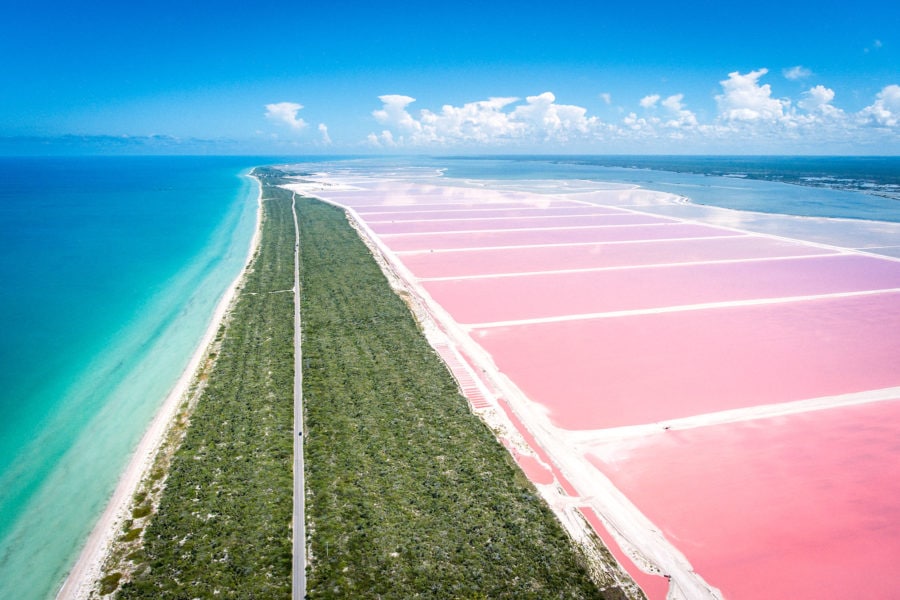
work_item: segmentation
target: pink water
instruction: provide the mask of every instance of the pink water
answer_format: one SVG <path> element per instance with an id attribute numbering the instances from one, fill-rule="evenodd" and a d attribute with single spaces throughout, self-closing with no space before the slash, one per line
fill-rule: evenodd
<path id="1" fill-rule="evenodd" d="M 372 230 L 380 234 L 415 233 L 440 233 L 477 230 L 520 229 L 629 225 L 668 222 L 673 221 L 653 216 L 621 212 L 617 213 L 592 214 L 571 216 L 548 216 L 485 218 L 427 220 L 382 221 L 370 223 Z"/>
<path id="2" fill-rule="evenodd" d="M 400 210 L 384 207 L 380 210 L 376 210 L 370 207 L 361 212 L 362 217 L 369 223 L 393 222 L 421 220 L 466 219 L 493 219 L 505 217 L 543 217 L 606 214 L 622 214 L 626 211 L 607 207 L 588 206 L 576 204 L 554 205 L 545 208 L 534 206 L 526 208 L 477 208 L 473 209 L 459 208 L 455 210 L 439 210 L 417 206 Z"/>
<path id="3" fill-rule="evenodd" d="M 730 409 L 900 386 L 900 293 L 847 298 L 835 298 L 804 302 L 548 323 L 474 330 L 473 337 L 493 356 L 499 368 L 516 382 L 529 398 L 547 407 L 554 424 L 565 429 L 592 429 L 649 423 Z"/>
<path id="4" fill-rule="evenodd" d="M 422 253 L 405 255 L 402 262 L 419 278 L 450 277 L 605 267 L 636 266 L 658 264 L 686 263 L 698 261 L 745 259 L 787 256 L 807 256 L 829 253 L 829 250 L 776 239 L 743 236 L 725 238 L 668 240 L 649 243 L 617 244 L 594 244 L 563 246 L 538 246 L 526 248 L 501 248 L 487 249 L 476 252 L 461 252 L 451 257 L 444 254 Z"/>
<path id="5" fill-rule="evenodd" d="M 728 598 L 894 598 L 900 538 L 900 399 L 766 418 L 753 417 L 727 425 L 661 430 L 666 421 L 689 416 L 702 423 L 710 413 L 898 387 L 900 378 L 900 291 L 900 263 L 803 243 L 570 201 L 547 195 L 387 182 L 363 191 L 333 193 L 330 197 L 353 206 L 417 279 L 413 281 L 458 324 L 472 324 L 469 335 L 527 398 L 548 414 L 556 441 L 581 432 L 566 456 L 586 459 L 588 472 L 606 475 L 691 563 L 693 569 Z M 614 542 L 576 480 L 567 478 L 529 427 L 501 398 L 498 404 L 535 454 L 512 453 L 526 474 L 537 484 L 560 487 L 608 544 Z M 639 572 L 624 552 L 611 549 L 652 600 L 665 598 L 667 581 Z M 652 432 L 616 441 L 615 427 L 649 424 Z"/>
<path id="6" fill-rule="evenodd" d="M 615 540 L 594 510 L 588 507 L 582 507 L 578 509 L 616 559 L 618 563 L 630 573 L 637 584 L 644 592 L 647 597 L 652 599 L 657 598 L 661 599 L 666 598 L 669 583 L 662 577 L 645 573 L 637 567 L 628 555 L 620 549 Z"/>
<path id="7" fill-rule="evenodd" d="M 383 235 L 382 238 L 393 251 L 427 251 L 432 250 L 525 245 L 558 244 L 592 242 L 613 242 L 719 236 L 723 237 L 738 235 L 734 232 L 704 225 L 670 223 L 659 218 L 659 224 L 651 225 L 616 226 L 599 226 L 591 228 L 565 229 L 545 229 L 533 231 L 497 231 L 466 233 L 441 233 L 430 235 Z"/>
<path id="8" fill-rule="evenodd" d="M 462 279 L 424 282 L 425 289 L 461 323 L 480 323 L 570 315 L 646 309 L 707 303 L 853 292 L 864 290 L 900 288 L 900 263 L 855 255 L 834 256 L 741 263 L 680 265 L 654 268 L 577 272 L 477 279 Z"/>
<path id="9" fill-rule="evenodd" d="M 592 461 L 684 552 L 695 569 L 723 591 L 726 598 L 755 600 L 761 598 L 896 598 L 900 550 L 900 401 L 890 401 L 685 431 L 669 431 L 647 439 L 626 456 L 610 460 L 595 456 Z"/>

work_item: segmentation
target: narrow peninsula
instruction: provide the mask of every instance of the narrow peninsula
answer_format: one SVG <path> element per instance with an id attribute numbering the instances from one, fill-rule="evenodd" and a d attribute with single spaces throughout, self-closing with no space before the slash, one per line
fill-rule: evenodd
<path id="1" fill-rule="evenodd" d="M 406 304 L 391 287 L 370 252 L 340 209 L 282 188 L 286 174 L 274 168 L 255 169 L 262 186 L 262 235 L 236 300 L 195 383 L 195 399 L 185 405 L 153 470 L 147 474 L 91 598 L 291 598 L 292 470 L 294 379 L 294 294 L 299 292 L 301 314 L 306 523 L 306 598 L 633 598 L 636 588 L 605 580 L 585 551 L 572 540 L 486 424 L 473 414 L 445 365 L 428 344 Z M 294 289 L 295 208 L 299 228 L 299 290 Z"/>

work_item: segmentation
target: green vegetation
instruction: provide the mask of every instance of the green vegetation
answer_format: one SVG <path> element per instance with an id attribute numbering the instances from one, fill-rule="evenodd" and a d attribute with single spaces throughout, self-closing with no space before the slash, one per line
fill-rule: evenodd
<path id="1" fill-rule="evenodd" d="M 293 410 L 293 295 L 287 292 L 293 287 L 294 231 L 290 193 L 276 188 L 265 188 L 263 233 L 260 248 L 226 327 L 217 356 L 181 446 L 172 458 L 159 507 L 144 531 L 143 550 L 127 555 L 134 564 L 131 580 L 122 585 L 118 598 L 266 598 L 289 598 L 291 582 L 291 545 Z M 162 478 L 158 468 L 151 475 L 150 482 Z M 132 516 L 144 513 L 140 506 Z"/>
<path id="2" fill-rule="evenodd" d="M 471 414 L 448 371 L 423 337 L 405 304 L 392 290 L 370 253 L 339 210 L 311 199 L 298 199 L 301 228 L 301 268 L 307 510 L 311 555 L 308 582 L 308 598 L 602 598 L 588 575 L 583 556 L 483 422 Z M 620 591 L 614 588 L 607 597 L 617 597 Z"/>
<path id="3" fill-rule="evenodd" d="M 122 542 L 131 542 L 136 540 L 139 538 L 143 528 L 134 528 L 130 529 L 120 538 Z"/>
<path id="4" fill-rule="evenodd" d="M 390 288 L 374 259 L 339 210 L 314 200 L 299 198 L 303 343 L 309 598 L 623 598 L 617 587 L 601 593 L 588 575 L 587 561 L 487 427 L 471 413 L 446 368 L 426 342 L 403 301 Z M 281 172 L 260 168 L 255 172 L 264 184 L 264 211 L 261 244 L 227 324 L 221 328 L 195 386 L 149 475 L 134 500 L 118 546 L 100 583 L 100 594 L 126 599 L 177 599 L 200 598 L 269 599 L 290 598 L 293 416 L 293 293 L 294 236 L 291 193 L 277 187 Z"/>
<path id="5" fill-rule="evenodd" d="M 149 515 L 152 511 L 152 507 L 146 504 L 140 506 L 132 511 L 132 518 L 137 519 L 142 518 Z"/>
<path id="6" fill-rule="evenodd" d="M 113 573 L 104 577 L 100 581 L 100 595 L 107 595 L 116 590 L 123 575 L 122 573 Z"/>

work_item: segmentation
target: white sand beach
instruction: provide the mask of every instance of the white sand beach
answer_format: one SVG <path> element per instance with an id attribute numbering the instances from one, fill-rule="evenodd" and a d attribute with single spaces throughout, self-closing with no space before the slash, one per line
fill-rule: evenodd
<path id="1" fill-rule="evenodd" d="M 97 521 L 84 546 L 82 551 L 57 595 L 57 600 L 82 600 L 87 599 L 101 575 L 104 561 L 127 516 L 131 500 L 139 486 L 151 469 L 156 455 L 166 437 L 175 417 L 209 352 L 210 347 L 221 325 L 229 314 L 246 274 L 246 270 L 259 245 L 261 231 L 262 203 L 262 188 L 258 179 L 251 174 L 259 189 L 256 225 L 247 255 L 244 268 L 227 289 L 218 303 L 207 328 L 183 372 L 169 393 L 134 451 L 130 461 L 122 474 L 105 510 Z"/>

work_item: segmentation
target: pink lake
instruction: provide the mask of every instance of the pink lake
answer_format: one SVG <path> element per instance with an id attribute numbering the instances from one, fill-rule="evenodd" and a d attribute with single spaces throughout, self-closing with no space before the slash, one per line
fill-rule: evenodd
<path id="1" fill-rule="evenodd" d="M 864 290 L 900 288 L 900 263 L 858 255 L 833 256 L 735 263 L 680 265 L 653 268 L 571 272 L 476 279 L 429 281 L 423 284 L 433 298 L 452 313 L 458 322 L 466 324 L 657 308 L 683 305 L 852 292 Z"/>
<path id="2" fill-rule="evenodd" d="M 596 455 L 591 460 L 685 553 L 691 564 L 730 599 L 789 598 L 896 598 L 900 549 L 900 401 L 895 400 L 734 424 L 659 433 L 611 461 Z"/>
<path id="3" fill-rule="evenodd" d="M 639 266 L 655 264 L 689 263 L 699 261 L 726 260 L 820 255 L 833 252 L 826 249 L 784 240 L 755 236 L 734 236 L 702 239 L 681 239 L 629 244 L 590 244 L 563 246 L 537 246 L 525 248 L 494 248 L 473 252 L 404 254 L 402 262 L 419 278 L 456 277 L 586 268 Z"/>
<path id="4" fill-rule="evenodd" d="M 395 210 L 385 206 L 380 210 L 374 210 L 370 208 L 361 212 L 361 216 L 369 223 L 392 222 L 423 220 L 470 219 L 494 219 L 512 217 L 529 217 L 533 218 L 563 216 L 591 215 L 604 214 L 629 214 L 619 209 L 596 206 L 588 206 L 580 204 L 570 204 L 560 205 L 554 204 L 547 207 L 532 206 L 527 208 L 491 208 L 487 207 L 471 209 L 464 208 L 453 210 L 443 210 L 431 208 L 426 209 L 418 206 L 408 208 L 404 210 Z"/>
<path id="5" fill-rule="evenodd" d="M 900 293 L 845 298 L 834 298 L 801 302 L 535 324 L 474 330 L 472 337 L 492 355 L 499 369 L 513 379 L 529 398 L 547 407 L 554 424 L 565 429 L 594 429 L 648 423 L 724 410 L 900 386 Z"/>
<path id="6" fill-rule="evenodd" d="M 516 388 L 496 405 L 533 452 L 511 451 L 526 475 L 544 489 L 554 488 L 585 517 L 652 600 L 665 598 L 668 582 L 640 571 L 601 523 L 602 500 L 582 490 L 607 476 L 699 574 L 728 598 L 893 598 L 900 542 L 900 398 L 889 400 L 900 382 L 900 263 L 804 242 L 579 202 L 546 194 L 387 181 L 359 191 L 328 192 L 329 199 L 352 206 L 406 270 L 410 286 L 424 294 L 442 325 L 462 342 L 451 369 L 472 366 L 460 380 L 476 411 L 492 405 L 470 380 L 494 368 Z M 678 418 L 695 417 L 690 423 L 716 423 L 716 413 L 807 400 L 828 404 L 828 398 L 853 393 L 883 400 L 764 418 L 749 411 L 729 413 L 737 422 L 684 429 L 686 421 L 663 426 Z M 466 350 L 473 341 L 490 358 L 479 364 Z M 578 464 L 579 479 L 561 465 Z"/>
<path id="7" fill-rule="evenodd" d="M 637 241 L 699 237 L 721 237 L 741 235 L 732 231 L 704 225 L 672 223 L 660 218 L 658 224 L 621 226 L 601 226 L 566 229 L 542 229 L 527 231 L 499 231 L 452 233 L 438 233 L 426 235 L 412 235 L 408 234 L 382 235 L 382 239 L 393 251 L 429 251 L 447 249 L 478 248 L 525 245 L 564 244 L 592 242 L 608 242 Z"/>
<path id="8" fill-rule="evenodd" d="M 654 216 L 622 212 L 617 213 L 547 216 L 517 217 L 469 219 L 411 220 L 386 222 L 381 221 L 371 223 L 372 230 L 380 234 L 411 233 L 439 233 L 478 230 L 496 230 L 602 226 L 650 224 L 674 221 Z"/>

